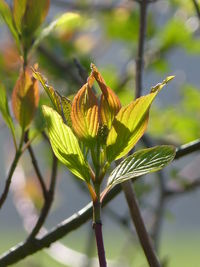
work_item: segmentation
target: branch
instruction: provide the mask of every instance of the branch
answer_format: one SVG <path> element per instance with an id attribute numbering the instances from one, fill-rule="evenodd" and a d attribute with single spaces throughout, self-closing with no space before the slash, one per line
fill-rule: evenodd
<path id="1" fill-rule="evenodd" d="M 71 81 L 71 80 L 80 86 L 82 85 L 82 82 L 79 76 L 74 67 L 74 63 L 72 62 L 67 62 L 60 59 L 48 49 L 43 45 L 39 45 L 37 51 L 44 56 L 45 56 L 46 59 L 50 61 L 53 65 L 55 67 L 59 70 L 60 70 L 63 75 L 64 73 L 64 77 L 68 77 L 66 78 Z"/>
<path id="2" fill-rule="evenodd" d="M 70 217 L 59 224 L 53 229 L 48 233 L 39 239 L 30 239 L 18 244 L 18 245 L 13 247 L 0 257 L 0 266 L 7 266 L 16 263 L 26 257 L 33 254 L 42 249 L 50 246 L 54 242 L 60 239 L 78 228 L 86 222 L 92 217 L 92 203 L 90 203 L 82 209 L 75 213 Z M 103 207 L 117 195 L 121 192 L 121 187 L 122 186 L 118 185 L 113 189 L 104 197 Z"/>
<path id="3" fill-rule="evenodd" d="M 44 204 L 42 210 L 35 226 L 28 237 L 28 240 L 35 238 L 35 237 L 40 230 L 44 223 L 46 219 L 52 204 L 54 197 L 55 187 L 56 183 L 56 179 L 57 171 L 58 161 L 52 151 L 53 157 L 52 169 L 51 178 L 50 187 L 46 194 L 46 196 Z"/>
<path id="4" fill-rule="evenodd" d="M 35 170 L 39 183 L 41 187 L 44 199 L 44 201 L 47 197 L 47 191 L 46 186 L 38 165 L 37 160 L 34 154 L 34 152 L 31 145 L 30 144 L 27 148 L 32 161 L 33 166 Z M 28 131 L 27 131 L 25 135 L 25 140 L 23 140 L 27 143 L 29 142 Z"/>
<path id="5" fill-rule="evenodd" d="M 168 198 L 170 197 L 174 197 L 185 194 L 186 193 L 190 192 L 200 187 L 200 178 L 197 179 L 189 183 L 183 185 L 181 188 L 177 189 L 166 189 L 164 193 L 164 196 Z"/>
<path id="6" fill-rule="evenodd" d="M 13 264 L 30 255 L 42 249 L 50 246 L 54 242 L 58 240 L 69 233 L 75 230 L 85 223 L 87 220 L 91 218 L 92 214 L 92 203 L 90 203 L 79 211 L 75 213 L 70 217 L 59 224 L 53 229 L 48 233 L 41 238 L 40 239 L 36 239 L 32 241 L 20 243 L 12 248 L 0 257 L 0 266 L 6 266 L 10 264 Z M 105 197 L 103 203 L 103 207 L 108 203 L 120 193 L 122 189 L 120 185 L 116 185 Z M 185 147 L 190 146 L 192 142 L 183 146 Z M 182 152 L 179 158 L 186 155 Z M 181 147 L 176 150 L 181 151 Z M 194 152 L 192 149 L 190 153 Z M 132 181 L 135 182 L 135 180 Z"/>
<path id="7" fill-rule="evenodd" d="M 136 79 L 135 98 L 136 98 L 140 97 L 142 89 L 142 75 L 143 69 L 144 53 L 144 49 L 146 30 L 147 11 L 147 4 L 148 6 L 147 0 L 141 0 L 143 1 L 139 2 L 140 6 L 140 25 L 139 34 L 138 49 L 136 61 Z"/>
<path id="8" fill-rule="evenodd" d="M 9 190 L 13 174 L 17 166 L 17 164 L 21 155 L 22 154 L 18 151 L 16 151 L 14 159 L 10 168 L 8 176 L 6 180 L 4 190 L 0 198 L 0 210 L 3 205 L 7 197 Z"/>
<path id="9" fill-rule="evenodd" d="M 142 217 L 140 211 L 134 191 L 132 185 L 131 181 L 127 181 L 121 184 L 129 207 L 130 214 L 138 236 L 145 255 L 150 267 L 161 267 L 158 259 L 153 248 L 150 238 L 147 231 Z M 147 8 L 148 4 L 147 0 L 143 0 L 138 2 L 140 5 L 140 24 L 139 33 L 138 50 L 136 62 L 136 72 L 135 97 L 137 98 L 141 96 L 142 88 L 143 61 L 144 53 L 144 47 L 146 30 Z"/>
<path id="10" fill-rule="evenodd" d="M 190 154 L 199 150 L 200 150 L 200 139 L 198 139 L 188 143 L 181 146 L 176 149 L 176 154 L 175 159 L 178 159 L 182 157 Z"/>
<path id="11" fill-rule="evenodd" d="M 197 14 L 199 21 L 200 19 L 200 8 L 198 4 L 197 0 L 192 0 L 193 4 Z"/>
<path id="12" fill-rule="evenodd" d="M 134 222 L 135 228 L 139 238 L 142 247 L 150 267 L 160 267 L 160 264 L 158 259 L 153 248 L 150 238 L 147 231 L 142 217 L 140 211 L 136 198 L 135 194 L 132 188 L 129 183 L 124 182 L 122 185 L 129 208 L 132 220 Z"/>
<path id="13" fill-rule="evenodd" d="M 10 187 L 13 174 L 17 166 L 17 164 L 22 154 L 22 147 L 24 139 L 24 132 L 22 132 L 19 144 L 19 146 L 16 151 L 15 154 L 15 156 L 10 168 L 7 179 L 6 180 L 4 189 L 2 194 L 0 198 L 0 209 L 1 209 L 8 195 L 8 194 Z"/>

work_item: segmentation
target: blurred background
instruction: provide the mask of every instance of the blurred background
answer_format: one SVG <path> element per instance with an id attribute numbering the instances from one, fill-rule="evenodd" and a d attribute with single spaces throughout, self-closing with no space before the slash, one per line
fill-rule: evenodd
<path id="1" fill-rule="evenodd" d="M 47 77 L 49 83 L 63 95 L 73 95 L 81 86 L 90 71 L 90 62 L 95 63 L 109 86 L 117 93 L 123 105 L 127 104 L 134 98 L 135 82 L 135 63 L 137 52 L 140 21 L 139 6 L 136 1 L 120 0 L 91 1 L 85 0 L 79 1 L 71 0 L 51 0 L 50 12 L 42 28 L 65 12 L 72 12 L 76 14 L 70 23 L 63 24 L 45 38 L 31 55 L 31 64 L 38 62 L 40 71 Z M 147 134 L 153 144 L 172 144 L 179 146 L 199 138 L 200 132 L 200 14 L 193 0 L 157 0 L 148 5 L 147 20 L 147 28 L 144 53 L 143 94 L 148 93 L 152 87 L 170 75 L 175 75 L 175 79 L 167 85 L 157 98 L 152 107 Z M 162 260 L 170 267 L 200 267 L 200 214 L 199 210 L 200 202 L 200 192 L 198 188 L 200 176 L 200 156 L 197 152 L 175 161 L 160 174 L 149 175 L 140 179 L 134 184 L 145 223 L 149 231 L 156 239 L 157 249 Z M 7 201 L 0 213 L 0 249 L 2 253 L 26 237 L 26 229 L 30 229 L 34 219 L 33 213 L 42 207 L 42 197 L 28 153 L 26 151 L 14 175 L 11 191 Z M 106 254 L 109 259 L 115 262 L 122 261 L 124 266 L 142 267 L 147 265 L 130 219 L 127 205 L 122 192 L 103 210 L 103 227 L 105 239 Z M 91 227 L 91 220 L 77 231 L 71 233 L 60 241 L 73 251 L 67 250 L 66 246 L 50 251 L 40 252 L 22 261 L 14 266 L 27 266 L 40 267 L 53 266 L 86 267 L 93 263 L 77 263 L 79 258 L 85 254 L 89 257 L 94 257 L 96 250 Z M 49 229 L 79 210 L 89 202 L 89 197 L 84 187 L 60 163 L 54 204 L 46 222 L 45 227 Z M 20 59 L 16 51 L 15 45 L 5 25 L 1 19 L 0 28 L 0 79 L 5 85 L 10 99 L 13 88 L 19 73 Z M 1 117 L 0 128 L 0 143 L 1 147 L 0 164 L 0 188 L 2 188 L 12 159 L 14 150 L 9 132 Z M 38 137 L 33 144 L 33 148 L 43 175 L 47 183 L 50 175 L 51 158 L 48 147 L 42 137 Z M 179 192 L 160 199 L 160 175 L 168 188 Z M 33 124 L 33 133 L 42 126 L 41 112 L 39 109 Z M 40 104 L 49 102 L 43 89 L 41 88 Z M 187 186 L 194 182 L 198 185 L 187 191 Z M 145 146 L 142 142 L 136 147 Z M 200 1 L 195 2 L 200 6 Z M 10 5 L 13 1 L 7 1 Z"/>

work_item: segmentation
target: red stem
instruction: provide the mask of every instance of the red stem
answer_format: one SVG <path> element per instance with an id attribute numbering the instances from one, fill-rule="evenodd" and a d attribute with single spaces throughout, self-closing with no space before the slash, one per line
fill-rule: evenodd
<path id="1" fill-rule="evenodd" d="M 98 222 L 93 224 L 93 228 L 95 232 L 96 242 L 98 252 L 99 264 L 100 267 L 107 267 L 107 265 L 105 255 L 104 245 L 103 241 L 102 228 L 102 223 L 100 222 Z"/>

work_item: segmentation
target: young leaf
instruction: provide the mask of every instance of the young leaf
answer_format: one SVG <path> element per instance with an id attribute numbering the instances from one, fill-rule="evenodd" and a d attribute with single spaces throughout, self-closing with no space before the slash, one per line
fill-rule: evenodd
<path id="1" fill-rule="evenodd" d="M 157 146 L 152 148 L 146 149 L 141 150 L 129 156 L 125 159 L 113 170 L 108 179 L 107 187 L 110 188 L 116 185 L 116 184 L 124 182 L 126 180 L 130 179 L 149 173 L 155 172 L 163 168 L 167 165 L 174 159 L 175 155 L 175 147 L 168 145 L 165 145 L 161 146 Z"/>
<path id="2" fill-rule="evenodd" d="M 16 15 L 15 17 L 17 18 L 16 22 L 20 25 L 22 34 L 25 35 L 32 35 L 42 23 L 46 17 L 49 9 L 50 4 L 50 0 L 15 0 L 16 4 L 14 6 L 18 7 L 13 11 L 17 10 L 15 11 Z"/>
<path id="3" fill-rule="evenodd" d="M 15 131 L 12 119 L 10 115 L 6 93 L 6 91 L 3 85 L 3 84 L 0 83 L 0 110 L 4 119 L 8 126 L 11 131 L 14 141 L 15 139 Z"/>
<path id="4" fill-rule="evenodd" d="M 13 18 L 17 29 L 20 34 L 22 33 L 23 19 L 24 14 L 26 10 L 26 8 L 27 0 L 14 0 L 13 3 Z"/>
<path id="5" fill-rule="evenodd" d="M 149 115 L 149 109 L 154 99 L 158 93 L 168 81 L 170 81 L 174 76 L 170 76 L 161 83 L 152 88 L 151 93 L 145 96 L 143 96 L 130 103 L 128 106 L 122 107 L 116 116 L 113 122 L 112 127 L 108 135 L 107 142 L 107 161 L 111 162 L 116 159 L 118 159 L 126 155 L 133 147 L 142 136 L 144 133 L 147 127 Z"/>
<path id="6" fill-rule="evenodd" d="M 121 107 L 121 104 L 119 99 L 116 95 L 106 84 L 103 78 L 98 70 L 94 64 L 91 65 L 92 69 L 92 74 L 98 83 L 100 88 L 102 92 L 100 103 L 100 112 L 101 122 L 104 126 L 105 125 L 110 129 L 114 118 L 115 116 L 119 111 Z"/>
<path id="7" fill-rule="evenodd" d="M 43 75 L 35 70 L 33 70 L 33 74 L 36 79 L 40 81 L 40 82 L 50 99 L 54 107 L 59 114 L 63 117 L 65 123 L 66 121 L 67 125 L 71 127 L 72 124 L 71 119 L 71 101 L 67 98 L 63 96 L 62 96 L 56 91 L 55 91 L 53 87 L 48 85 L 47 81 L 43 76 Z"/>
<path id="8" fill-rule="evenodd" d="M 86 181 L 90 181 L 90 171 L 88 165 L 85 160 L 82 153 L 77 139 L 73 133 L 70 127 L 67 126 L 63 121 L 60 115 L 55 111 L 51 108 L 43 105 L 43 112 L 46 122 L 50 140 L 52 148 L 55 154 L 59 160 L 67 166 L 72 173 L 81 179 Z"/>
<path id="9" fill-rule="evenodd" d="M 4 0 L 0 0 L 0 14 L 7 25 L 9 29 L 15 40 L 18 47 L 19 49 L 19 38 L 18 33 L 16 29 L 14 22 L 13 24 L 13 19 L 11 10 L 9 6 Z"/>
<path id="10" fill-rule="evenodd" d="M 25 130 L 28 127 L 32 120 L 34 116 L 34 114 L 38 105 L 39 99 L 39 95 L 38 82 L 32 75 L 29 69 L 26 69 L 26 70 L 22 72 L 17 81 L 12 94 L 12 105 L 14 114 L 21 127 Z"/>
<path id="11" fill-rule="evenodd" d="M 99 124 L 98 103 L 97 99 L 95 95 L 92 90 L 91 85 L 92 84 L 90 78 L 92 79 L 93 78 L 89 77 L 88 81 L 78 92 L 74 98 L 72 105 L 71 117 L 72 121 L 72 126 L 76 134 L 80 139 L 81 140 L 89 145 L 93 144 L 94 139 L 97 135 Z"/>

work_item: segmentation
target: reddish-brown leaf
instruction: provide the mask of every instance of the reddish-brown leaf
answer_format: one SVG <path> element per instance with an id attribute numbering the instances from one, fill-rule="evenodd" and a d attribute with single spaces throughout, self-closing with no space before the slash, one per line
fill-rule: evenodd
<path id="1" fill-rule="evenodd" d="M 93 78 L 94 77 L 90 76 L 87 83 L 79 90 L 74 99 L 72 103 L 71 117 L 73 130 L 80 139 L 84 141 L 88 144 L 92 144 L 95 137 L 96 137 L 99 125 L 98 103 L 97 99 L 91 88 L 93 83 Z"/>
<path id="2" fill-rule="evenodd" d="M 39 99 L 38 81 L 33 77 L 31 72 L 30 69 L 27 69 L 21 73 L 18 80 L 17 81 L 13 91 L 12 98 L 12 105 L 14 114 L 17 120 L 22 128 L 25 129 L 29 126 L 34 116 L 35 111 L 38 105 Z"/>
<path id="3" fill-rule="evenodd" d="M 114 118 L 119 111 L 121 107 L 121 104 L 119 99 L 115 93 L 107 86 L 103 78 L 98 70 L 94 64 L 91 65 L 92 69 L 92 74 L 96 80 L 102 92 L 100 103 L 100 114 L 101 122 L 104 126 L 105 125 L 110 129 Z"/>

